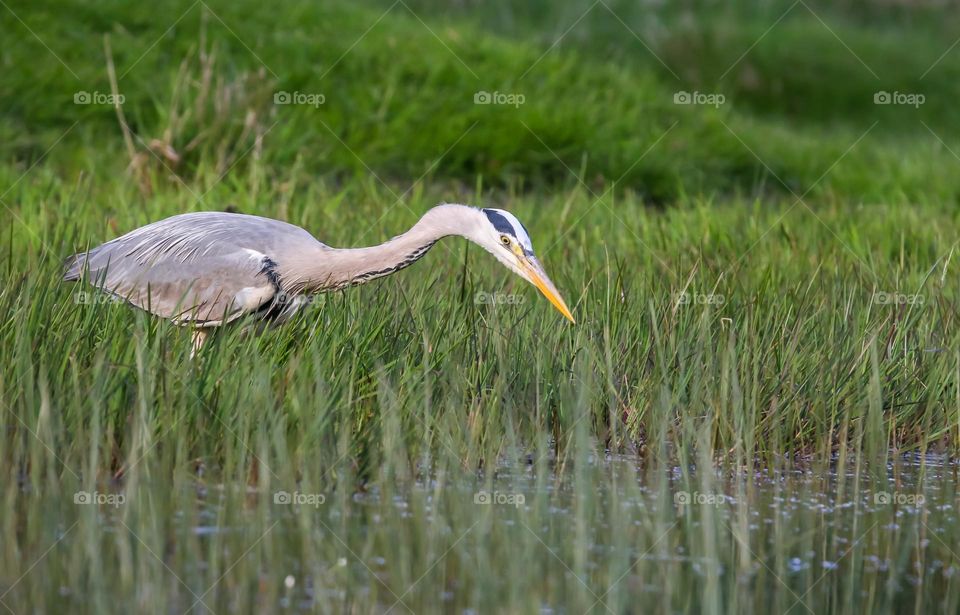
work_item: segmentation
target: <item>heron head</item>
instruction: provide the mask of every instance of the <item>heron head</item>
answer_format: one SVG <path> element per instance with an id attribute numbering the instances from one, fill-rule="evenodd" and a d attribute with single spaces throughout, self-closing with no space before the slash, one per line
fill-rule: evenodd
<path id="1" fill-rule="evenodd" d="M 481 210 L 485 220 L 473 239 L 497 258 L 501 263 L 538 288 L 560 313 L 572 322 L 576 322 L 556 287 L 549 278 L 534 253 L 530 238 L 525 228 L 515 216 L 501 209 L 486 208 Z"/>

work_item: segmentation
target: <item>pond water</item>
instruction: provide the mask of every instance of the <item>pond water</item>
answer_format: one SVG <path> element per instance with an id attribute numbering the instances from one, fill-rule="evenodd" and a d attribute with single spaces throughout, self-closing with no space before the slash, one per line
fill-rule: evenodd
<path id="1" fill-rule="evenodd" d="M 493 472 L 422 470 L 418 476 L 379 480 L 377 488 L 361 491 L 341 481 L 324 490 L 244 488 L 186 481 L 171 487 L 144 481 L 124 489 L 122 502 L 69 506 L 56 493 L 24 493 L 18 523 L 22 561 L 36 563 L 21 579 L 5 574 L 2 600 L 13 610 L 111 611 L 139 605 L 154 612 L 514 612 L 561 613 L 727 611 L 799 613 L 851 609 L 957 612 L 960 596 L 960 533 L 957 522 L 957 463 L 944 457 L 903 455 L 883 469 L 801 464 L 775 471 L 741 471 L 669 467 L 647 470 L 635 459 L 619 456 L 596 457 L 547 472 L 543 464 L 503 463 Z"/>

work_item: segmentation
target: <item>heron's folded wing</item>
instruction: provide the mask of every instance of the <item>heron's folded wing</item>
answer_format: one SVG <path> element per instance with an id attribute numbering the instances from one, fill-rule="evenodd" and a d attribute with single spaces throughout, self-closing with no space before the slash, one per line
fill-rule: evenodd
<path id="1" fill-rule="evenodd" d="M 265 255 L 254 250 L 239 247 L 231 242 L 207 242 L 201 250 L 182 242 L 167 242 L 162 246 L 163 237 L 151 242 L 114 241 L 103 245 L 79 257 L 82 262 L 74 264 L 72 268 L 86 269 L 91 283 L 151 313 L 178 322 L 206 326 L 219 325 L 261 308 L 272 300 L 280 290 L 273 271 L 274 263 Z"/>

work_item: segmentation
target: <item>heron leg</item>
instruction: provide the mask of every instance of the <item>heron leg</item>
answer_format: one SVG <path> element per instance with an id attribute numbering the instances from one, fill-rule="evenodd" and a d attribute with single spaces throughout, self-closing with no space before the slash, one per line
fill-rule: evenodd
<path id="1" fill-rule="evenodd" d="M 201 329 L 195 329 L 192 334 L 192 348 L 190 358 L 193 359 L 205 342 L 208 336 L 207 332 Z"/>

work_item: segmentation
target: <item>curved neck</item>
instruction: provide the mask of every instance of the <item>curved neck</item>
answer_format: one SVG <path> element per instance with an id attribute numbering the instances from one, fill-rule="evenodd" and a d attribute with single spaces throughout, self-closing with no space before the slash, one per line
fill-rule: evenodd
<path id="1" fill-rule="evenodd" d="M 472 239 L 476 236 L 478 225 L 482 224 L 483 215 L 476 209 L 462 205 L 440 205 L 431 209 L 408 231 L 376 246 L 344 249 L 324 248 L 320 254 L 307 255 L 292 268 L 300 273 L 294 284 L 306 292 L 316 292 L 334 290 L 362 283 L 391 274 L 416 262 L 441 238 L 451 235 L 459 235 Z"/>

